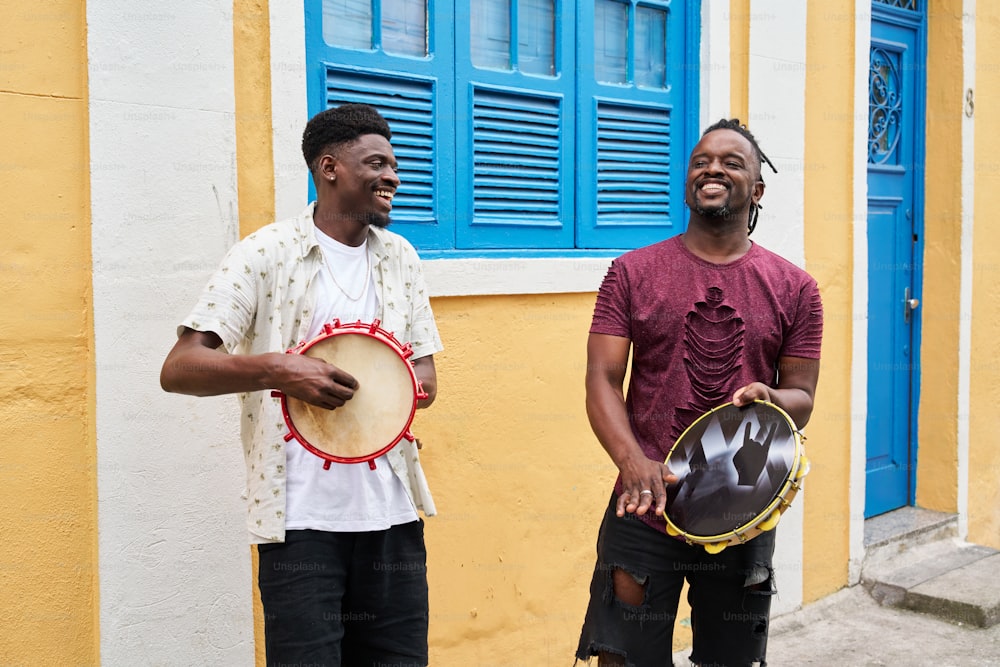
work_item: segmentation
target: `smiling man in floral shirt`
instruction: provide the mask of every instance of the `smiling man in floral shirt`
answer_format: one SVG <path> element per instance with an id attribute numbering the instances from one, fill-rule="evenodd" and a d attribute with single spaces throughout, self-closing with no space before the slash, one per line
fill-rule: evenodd
<path id="1" fill-rule="evenodd" d="M 381 327 L 412 346 L 413 369 L 427 397 L 417 402 L 420 409 L 432 404 L 438 387 L 433 355 L 442 349 L 416 251 L 405 239 L 385 229 L 399 183 L 388 123 L 372 106 L 348 104 L 319 113 L 306 126 L 301 147 L 317 190 L 317 199 L 297 217 L 266 226 L 232 248 L 206 286 L 194 309 L 178 328 L 178 340 L 164 362 L 160 382 L 167 391 L 203 396 L 236 393 L 241 407 L 241 433 L 246 465 L 249 538 L 259 552 L 258 579 L 263 603 L 268 664 L 361 665 L 427 665 L 428 612 L 426 554 L 419 509 L 429 516 L 436 513 L 414 444 L 405 439 L 370 465 L 327 463 L 293 440 L 285 443 L 286 429 L 277 392 L 332 411 L 350 401 L 359 387 L 352 375 L 320 359 L 285 351 L 320 334 L 328 321 L 381 321 Z"/>

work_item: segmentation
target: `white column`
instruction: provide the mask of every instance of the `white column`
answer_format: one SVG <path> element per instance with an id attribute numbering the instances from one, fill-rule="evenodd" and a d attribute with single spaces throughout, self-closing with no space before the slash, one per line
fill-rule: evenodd
<path id="1" fill-rule="evenodd" d="M 308 106 L 305 45 L 306 41 L 304 7 L 302 2 L 273 2 L 269 3 L 271 35 L 271 78 L 275 203 L 276 220 L 281 220 L 298 215 L 308 202 L 308 172 L 301 150 L 302 133 L 309 118 Z"/>
<path id="2" fill-rule="evenodd" d="M 778 168 L 775 175 L 766 164 L 761 169 L 767 188 L 761 200 L 762 208 L 753 240 L 800 266 L 804 266 L 804 223 L 803 214 L 805 160 L 804 155 L 805 120 L 806 26 L 806 3 L 752 0 L 750 12 L 749 80 L 749 114 L 745 121 L 763 151 Z M 794 504 L 781 518 L 774 561 L 781 587 L 772 609 L 772 614 L 779 614 L 801 607 L 803 595 L 802 573 L 803 515 L 800 503 Z"/>
<path id="3" fill-rule="evenodd" d="M 971 351 L 972 309 L 974 274 L 974 257 L 973 242 L 974 236 L 975 152 L 974 95 L 976 88 L 976 0 L 963 0 L 963 87 L 966 97 L 963 101 L 961 198 L 962 204 L 959 345 L 958 420 L 958 496 L 957 500 L 959 537 L 964 539 L 968 533 L 969 452 Z"/>
<path id="4" fill-rule="evenodd" d="M 145 664 L 251 665 L 254 659 L 250 561 L 241 492 L 244 474 L 235 398 L 199 399 L 165 394 L 158 385 L 159 368 L 175 337 L 175 331 L 226 250 L 237 238 L 232 1 L 194 0 L 178 5 L 112 1 L 87 3 L 94 315 L 95 340 L 101 659 L 105 667 Z"/>
<path id="5" fill-rule="evenodd" d="M 853 271 L 852 341 L 849 505 L 850 509 L 848 583 L 853 585 L 860 581 L 861 569 L 865 553 L 864 540 L 864 520 L 867 448 L 866 435 L 868 356 L 867 350 L 868 326 L 867 318 L 868 302 L 867 180 L 869 80 L 871 37 L 871 11 L 870 0 L 855 0 L 854 94 L 853 193 L 854 206 L 853 219 Z"/>
<path id="6" fill-rule="evenodd" d="M 700 66 L 700 121 L 698 131 L 721 118 L 732 116 L 730 79 L 731 73 L 730 34 L 730 17 L 728 2 L 703 2 L 702 7 L 702 16 Z"/>

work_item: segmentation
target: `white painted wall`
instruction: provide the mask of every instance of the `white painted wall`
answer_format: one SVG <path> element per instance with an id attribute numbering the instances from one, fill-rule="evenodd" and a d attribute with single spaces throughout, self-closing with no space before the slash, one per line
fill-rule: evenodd
<path id="1" fill-rule="evenodd" d="M 196 665 L 253 665 L 252 582 L 241 492 L 244 472 L 234 397 L 198 399 L 165 394 L 158 385 L 159 368 L 175 337 L 175 327 L 193 305 L 208 276 L 237 236 L 232 34 L 232 3 L 224 0 L 190 0 L 179 5 L 142 5 L 121 0 L 87 4 L 89 65 L 92 228 L 96 354 L 101 657 L 103 666 L 151 664 Z"/>
<path id="2" fill-rule="evenodd" d="M 801 3 L 752 0 L 750 14 L 749 77 L 749 116 L 744 120 L 764 152 L 779 170 L 776 175 L 765 163 L 762 173 L 766 186 L 756 230 L 752 238 L 757 242 L 800 266 L 804 266 L 804 171 L 821 169 L 823 165 L 806 165 L 804 156 L 805 124 L 806 24 L 806 4 Z"/>
<path id="3" fill-rule="evenodd" d="M 702 2 L 701 22 L 700 75 L 699 123 L 698 132 L 721 118 L 732 118 L 731 99 L 731 59 L 730 28 L 731 18 L 729 2 Z"/>
<path id="4" fill-rule="evenodd" d="M 748 118 L 744 120 L 764 152 L 777 168 L 776 175 L 765 164 L 761 169 L 766 186 L 756 229 L 751 237 L 754 241 L 800 266 L 804 266 L 804 171 L 818 166 L 805 164 L 805 144 L 806 4 L 801 3 L 752 0 L 750 11 L 749 88 Z M 799 608 L 803 598 L 802 572 L 803 568 L 803 499 L 799 498 L 781 518 L 774 562 L 779 591 L 772 607 L 772 615 L 778 615 Z M 808 497 L 808 476 L 803 494 Z"/>
<path id="5" fill-rule="evenodd" d="M 308 119 L 307 88 L 305 58 L 305 27 L 304 2 L 269 2 L 269 15 L 271 34 L 271 83 L 275 200 L 275 215 L 280 220 L 298 215 L 309 202 L 308 191 L 308 175 L 301 148 L 303 130 Z"/>
<path id="6" fill-rule="evenodd" d="M 959 345 L 958 416 L 958 460 L 957 501 L 959 538 L 965 539 L 968 535 L 969 481 L 969 450 L 970 444 L 969 423 L 971 392 L 971 344 L 974 267 L 973 243 L 974 239 L 975 151 L 974 95 L 976 90 L 976 0 L 963 0 L 963 72 L 964 90 L 972 95 L 971 100 L 967 97 L 962 124 L 962 189 L 961 193 L 962 209 Z"/>
<path id="7" fill-rule="evenodd" d="M 864 518 L 866 483 L 867 441 L 868 326 L 868 274 L 867 191 L 869 122 L 868 117 L 871 36 L 871 0 L 855 0 L 854 102 L 853 185 L 854 210 L 853 215 L 853 272 L 851 400 L 850 439 L 851 444 L 850 463 L 849 505 L 850 509 L 848 582 L 853 585 L 859 582 L 865 553 L 864 540 Z"/>

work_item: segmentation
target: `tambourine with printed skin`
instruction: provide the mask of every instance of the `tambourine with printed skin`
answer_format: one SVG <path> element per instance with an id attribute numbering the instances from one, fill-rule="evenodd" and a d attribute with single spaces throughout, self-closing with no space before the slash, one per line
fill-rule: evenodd
<path id="1" fill-rule="evenodd" d="M 390 450 L 405 438 L 411 442 L 415 439 L 410 430 L 418 401 L 429 396 L 423 391 L 409 358 L 413 353 L 410 343 L 402 344 L 389 332 L 380 327 L 380 322 L 343 324 L 336 320 L 324 326 L 320 335 L 289 350 L 290 354 L 300 354 L 321 359 L 347 372 L 359 382 L 353 397 L 342 406 L 332 410 L 319 407 L 277 391 L 272 392 L 272 396 L 281 398 L 283 416 L 290 432 L 284 437 L 286 442 L 295 439 L 310 452 L 325 460 L 324 469 L 328 469 L 332 463 L 368 463 L 370 468 L 375 469 L 374 460 Z"/>
<path id="2" fill-rule="evenodd" d="M 705 413 L 686 429 L 668 454 L 666 464 L 679 480 L 667 486 L 666 518 L 668 534 L 691 544 L 701 545 L 710 553 L 718 553 L 728 546 L 746 542 L 766 531 L 773 529 L 800 489 L 802 479 L 808 472 L 810 466 L 802 445 L 803 437 L 788 414 L 772 403 L 759 400 L 740 408 L 729 402 Z"/>

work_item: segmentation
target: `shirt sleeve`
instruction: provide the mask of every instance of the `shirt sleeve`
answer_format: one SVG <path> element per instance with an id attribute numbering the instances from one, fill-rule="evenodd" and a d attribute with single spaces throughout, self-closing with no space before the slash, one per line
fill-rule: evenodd
<path id="1" fill-rule="evenodd" d="M 202 332 L 214 332 L 222 339 L 224 348 L 232 354 L 248 336 L 252 329 L 256 314 L 256 272 L 246 254 L 246 240 L 231 248 L 203 290 L 195 307 L 178 328 L 178 336 L 185 327 Z"/>
<path id="2" fill-rule="evenodd" d="M 611 335 L 632 339 L 631 322 L 631 302 L 628 277 L 623 262 L 619 259 L 614 261 L 606 273 L 598 292 L 591 326 L 590 333 Z"/>
<path id="3" fill-rule="evenodd" d="M 429 295 L 419 258 L 415 250 L 410 245 L 407 249 L 407 262 L 410 266 L 409 295 L 411 328 L 409 341 L 412 347 L 414 359 L 429 356 L 443 350 L 443 346 L 430 303 Z"/>
<path id="4" fill-rule="evenodd" d="M 816 281 L 810 278 L 803 286 L 799 293 L 794 319 L 781 350 L 781 356 L 796 357 L 814 359 L 820 359 L 823 325 L 823 310 L 820 293 Z"/>

